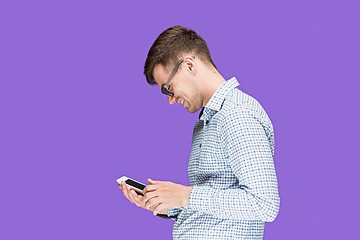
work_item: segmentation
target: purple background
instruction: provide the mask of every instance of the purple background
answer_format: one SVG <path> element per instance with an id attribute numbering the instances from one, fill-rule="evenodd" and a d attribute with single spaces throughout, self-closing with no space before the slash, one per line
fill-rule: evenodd
<path id="1" fill-rule="evenodd" d="M 281 202 L 279 215 L 273 223 L 266 223 L 264 239 L 353 239 L 358 235 L 359 197 L 359 145 L 360 15 L 360 1 L 235 1 L 224 3 L 204 1 L 88 1 L 9 1 L 1 0 L 0 8 L 0 239 L 171 239 L 173 221 L 154 217 L 151 212 L 132 205 L 122 194 L 114 180 L 125 174 L 146 184 L 147 177 L 188 185 L 187 170 L 192 132 L 198 113 L 190 114 L 178 104 L 170 106 L 158 88 L 148 85 L 142 73 L 147 52 L 155 39 L 166 28 L 179 24 L 193 29 L 207 41 L 212 57 L 220 72 L 227 79 L 236 76 L 240 83 L 239 88 L 259 100 L 272 120 L 275 130 L 275 159 Z"/>

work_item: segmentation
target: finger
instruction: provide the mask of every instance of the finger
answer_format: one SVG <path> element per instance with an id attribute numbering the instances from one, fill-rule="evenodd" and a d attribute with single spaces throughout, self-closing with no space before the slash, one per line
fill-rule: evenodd
<path id="1" fill-rule="evenodd" d="M 156 206 L 157 205 L 161 203 L 161 199 L 159 197 L 155 197 L 151 199 L 145 203 L 145 208 L 152 211 Z"/>
<path id="2" fill-rule="evenodd" d="M 158 184 L 156 183 L 158 182 L 151 179 L 149 177 L 147 181 L 149 182 L 149 184 L 153 185 L 154 184 Z"/>
<path id="3" fill-rule="evenodd" d="M 141 194 L 144 195 L 143 191 L 137 189 L 131 188 L 131 189 L 135 191 L 136 194 L 137 192 L 137 195 L 141 196 Z"/>
<path id="4" fill-rule="evenodd" d="M 161 206 L 161 204 L 159 204 L 156 206 L 155 207 L 153 210 L 153 215 L 157 215 L 159 213 L 159 209 Z"/>
<path id="5" fill-rule="evenodd" d="M 158 186 L 154 185 L 148 185 L 143 189 L 143 192 L 144 196 L 147 192 L 156 191 L 154 190 L 158 189 Z"/>
<path id="6" fill-rule="evenodd" d="M 154 212 L 154 209 L 157 209 L 155 208 L 161 204 L 157 204 L 157 205 L 152 206 L 149 210 L 153 212 Z M 155 215 L 157 214 L 152 214 Z"/>
<path id="7" fill-rule="evenodd" d="M 131 197 L 132 203 L 133 201 L 134 205 L 140 195 L 138 195 L 136 191 L 134 190 L 136 189 L 134 189 L 128 185 L 128 187 L 127 185 L 128 189 L 129 197 Z"/>
<path id="8" fill-rule="evenodd" d="M 132 197 L 135 204 L 140 207 L 145 207 L 145 205 L 142 201 L 140 197 L 142 197 L 142 196 L 135 194 L 137 193 L 133 190 L 130 191 L 130 196 Z"/>
<path id="9" fill-rule="evenodd" d="M 129 197 L 128 193 L 128 189 L 126 184 L 123 180 L 122 185 L 122 187 L 123 193 L 126 198 L 130 200 Z"/>
<path id="10" fill-rule="evenodd" d="M 159 196 L 158 192 L 154 191 L 153 192 L 149 192 L 144 195 L 143 202 L 144 203 L 146 204 L 149 200 L 155 197 L 158 197 Z"/>
<path id="11" fill-rule="evenodd" d="M 132 203 L 136 205 L 135 200 L 136 202 L 135 198 L 131 192 L 130 190 L 129 193 L 129 199 Z"/>
<path id="12" fill-rule="evenodd" d="M 161 203 L 157 205 L 153 210 L 153 215 L 156 215 L 160 213 L 167 214 L 166 207 L 165 208 L 164 204 Z"/>

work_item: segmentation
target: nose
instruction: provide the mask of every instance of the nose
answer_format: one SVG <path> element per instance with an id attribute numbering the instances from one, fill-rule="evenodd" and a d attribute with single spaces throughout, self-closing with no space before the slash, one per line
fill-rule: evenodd
<path id="1" fill-rule="evenodd" d="M 169 104 L 171 104 L 175 103 L 176 99 L 176 97 L 174 96 L 168 96 L 170 95 L 167 96 Z"/>

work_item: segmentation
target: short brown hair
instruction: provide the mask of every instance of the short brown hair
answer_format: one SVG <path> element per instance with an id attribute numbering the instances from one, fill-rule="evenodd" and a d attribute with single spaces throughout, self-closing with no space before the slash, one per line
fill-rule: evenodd
<path id="1" fill-rule="evenodd" d="M 192 54 L 200 58 L 204 62 L 211 64 L 216 68 L 216 67 L 211 58 L 209 50 L 206 43 L 204 39 L 202 38 L 194 31 L 181 26 L 175 26 L 169 28 L 161 33 L 155 41 L 151 47 L 148 53 L 147 58 L 145 62 L 144 69 L 144 74 L 146 77 L 147 82 L 151 85 L 155 85 L 156 83 L 153 76 L 153 72 L 155 65 L 160 64 L 166 67 L 170 64 L 175 66 L 175 65 L 181 58 L 183 54 Z"/>

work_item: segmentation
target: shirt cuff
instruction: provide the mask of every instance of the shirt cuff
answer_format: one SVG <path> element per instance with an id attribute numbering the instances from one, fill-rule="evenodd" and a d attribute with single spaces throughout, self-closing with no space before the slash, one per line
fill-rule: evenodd
<path id="1" fill-rule="evenodd" d="M 168 214 L 167 212 L 168 217 L 175 217 L 183 210 L 180 208 L 177 208 L 173 209 L 168 209 Z"/>

